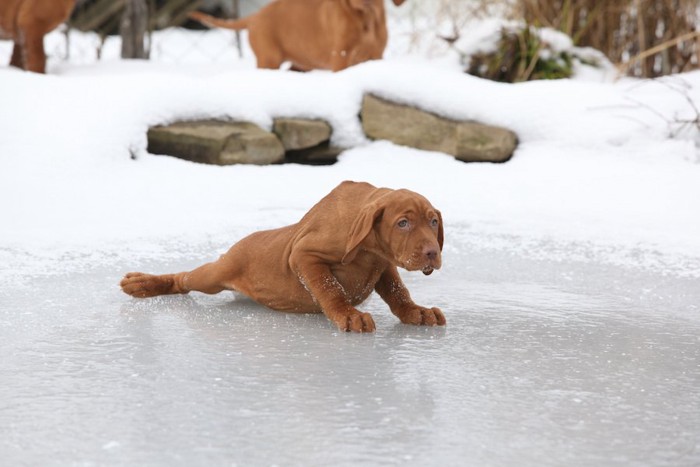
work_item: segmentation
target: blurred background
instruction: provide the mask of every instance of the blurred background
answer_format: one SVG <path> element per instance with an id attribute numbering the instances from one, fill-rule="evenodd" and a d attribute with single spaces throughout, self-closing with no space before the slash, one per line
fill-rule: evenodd
<path id="1" fill-rule="evenodd" d="M 697 69 L 700 62 L 699 34 L 697 30 L 699 1 L 695 0 L 408 0 L 400 9 L 387 0 L 388 25 L 392 38 L 385 56 L 419 52 L 430 58 L 457 55 L 466 72 L 496 80 L 513 82 L 534 79 L 569 77 L 576 61 L 597 66 L 614 65 L 617 76 L 655 77 Z M 263 0 L 79 0 L 69 22 L 46 40 L 48 59 L 85 64 L 108 58 L 142 58 L 168 63 L 199 62 L 226 63 L 245 55 L 245 38 L 233 31 L 217 30 L 226 40 L 214 40 L 202 30 L 202 26 L 187 18 L 188 11 L 199 10 L 221 17 L 231 18 L 247 16 L 270 2 Z M 0 47 L 9 48 L 10 42 L 0 42 Z"/>

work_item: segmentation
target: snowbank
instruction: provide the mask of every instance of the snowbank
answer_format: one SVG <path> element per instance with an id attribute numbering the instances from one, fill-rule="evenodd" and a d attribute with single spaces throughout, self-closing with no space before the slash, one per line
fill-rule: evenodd
<path id="1" fill-rule="evenodd" d="M 4 226 L 0 231 L 0 243 L 8 256 L 21 252 L 54 259 L 71 254 L 121 254 L 125 251 L 153 251 L 154 245 L 171 240 L 184 243 L 231 242 L 249 231 L 291 223 L 335 185 L 345 179 L 364 180 L 378 185 L 411 188 L 424 194 L 442 209 L 449 231 L 481 242 L 514 236 L 520 242 L 576 242 L 599 246 L 608 251 L 645 251 L 665 257 L 664 265 L 700 261 L 700 166 L 694 139 L 697 127 L 669 139 L 676 120 L 696 117 L 686 98 L 699 100 L 700 73 L 690 73 L 663 83 L 624 81 L 615 83 L 567 80 L 510 85 L 485 81 L 463 74 L 455 63 L 407 57 L 364 64 L 340 73 L 316 72 L 306 74 L 253 70 L 250 60 L 218 65 L 171 64 L 112 60 L 88 65 L 52 64 L 50 75 L 40 76 L 0 67 L 0 214 Z M 333 143 L 352 148 L 333 166 L 210 167 L 145 153 L 148 126 L 188 118 L 221 118 L 252 121 L 267 129 L 278 115 L 326 119 L 334 126 Z M 362 95 L 369 92 L 457 119 L 472 119 L 512 129 L 520 136 L 520 146 L 511 162 L 502 165 L 464 164 L 442 154 L 423 152 L 365 139 L 357 117 Z M 636 254 L 625 255 L 632 264 Z"/>

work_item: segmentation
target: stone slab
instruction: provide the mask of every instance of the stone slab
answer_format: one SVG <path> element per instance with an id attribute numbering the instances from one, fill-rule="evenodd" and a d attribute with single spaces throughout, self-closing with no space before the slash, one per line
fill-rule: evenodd
<path id="1" fill-rule="evenodd" d="M 286 150 L 298 150 L 312 148 L 330 140 L 332 129 L 330 125 L 326 122 L 321 120 L 317 120 L 294 118 L 275 118 L 272 131 L 277 136 Z"/>
<path id="2" fill-rule="evenodd" d="M 284 148 L 275 135 L 262 129 L 256 125 L 246 122 L 227 122 L 212 120 L 179 122 L 164 126 L 152 127 L 148 132 L 148 152 L 155 154 L 165 154 L 196 162 L 219 165 L 246 164 L 262 165 L 282 162 L 284 158 Z"/>
<path id="3" fill-rule="evenodd" d="M 505 162 L 511 157 L 517 145 L 517 137 L 515 133 L 507 129 L 474 122 L 451 120 L 417 108 L 396 103 L 369 94 L 364 96 L 361 111 L 362 124 L 366 135 L 372 139 L 382 139 L 391 141 L 397 144 L 425 150 L 444 152 L 466 162 Z"/>

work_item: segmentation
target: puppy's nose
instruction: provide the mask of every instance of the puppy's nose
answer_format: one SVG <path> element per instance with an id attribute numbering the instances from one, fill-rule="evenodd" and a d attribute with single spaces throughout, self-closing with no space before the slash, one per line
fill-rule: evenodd
<path id="1" fill-rule="evenodd" d="M 423 250 L 424 255 L 430 260 L 432 261 L 437 259 L 438 257 L 439 252 L 436 247 L 430 246 L 426 246 Z"/>

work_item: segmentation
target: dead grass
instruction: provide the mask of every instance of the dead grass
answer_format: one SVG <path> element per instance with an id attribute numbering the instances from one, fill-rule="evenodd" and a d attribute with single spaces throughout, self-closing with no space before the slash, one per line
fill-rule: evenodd
<path id="1" fill-rule="evenodd" d="M 589 46 L 600 50 L 626 74 L 641 77 L 656 77 L 696 69 L 700 63 L 700 45 L 698 36 L 695 32 L 698 15 L 697 0 L 521 0 L 514 3 L 514 14 L 522 18 L 529 24 L 552 27 L 569 35 L 577 46 Z"/>

